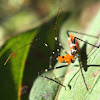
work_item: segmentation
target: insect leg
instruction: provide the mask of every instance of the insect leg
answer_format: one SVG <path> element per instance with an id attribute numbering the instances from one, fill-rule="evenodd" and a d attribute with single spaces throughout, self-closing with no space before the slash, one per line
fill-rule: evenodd
<path id="1" fill-rule="evenodd" d="M 64 87 L 66 91 L 66 86 L 62 84 L 59 82 L 58 82 L 55 80 L 49 77 L 42 75 L 40 75 L 40 76 L 50 80 L 53 81 L 58 84 Z"/>
<path id="2" fill-rule="evenodd" d="M 90 37 L 99 38 L 98 36 L 95 36 L 83 33 L 74 31 L 68 30 L 67 29 L 68 34 L 69 32 L 76 33 L 81 35 L 85 35 Z"/>
<path id="3" fill-rule="evenodd" d="M 66 86 L 65 86 L 59 82 L 58 82 L 55 80 L 51 78 L 44 75 L 41 75 L 44 73 L 52 70 L 55 69 L 66 67 L 69 65 L 63 65 L 61 66 L 49 68 L 46 69 L 41 71 L 41 72 L 38 73 L 38 75 L 47 79 L 51 80 L 64 87 L 66 91 Z"/>
<path id="4" fill-rule="evenodd" d="M 80 70 L 80 68 L 74 75 L 68 83 L 68 86 L 71 90 L 71 85 L 70 84 L 71 82 Z"/>
<path id="5" fill-rule="evenodd" d="M 79 60 L 79 64 L 81 72 L 82 77 L 86 88 L 88 91 L 88 89 L 84 76 L 82 69 L 81 62 L 80 64 L 81 60 L 80 62 L 80 57 L 77 59 Z M 74 45 L 75 43 L 75 36 L 74 38 Z M 75 50 L 77 50 L 76 46 L 75 45 Z M 81 55 L 80 54 L 80 56 L 81 56 Z"/>
<path id="6" fill-rule="evenodd" d="M 85 85 L 86 89 L 89 90 L 86 83 L 85 79 L 82 69 L 82 67 L 79 59 L 79 64 L 81 72 L 82 77 Z"/>
<path id="7" fill-rule="evenodd" d="M 88 42 L 76 37 L 73 37 L 83 42 L 85 42 L 85 43 L 95 47 L 98 48 L 100 47 L 100 45 L 98 46 L 94 45 L 90 43 L 88 43 Z"/>
<path id="8" fill-rule="evenodd" d="M 69 54 L 67 52 L 62 45 L 59 39 L 60 38 L 55 37 L 56 45 L 59 45 L 57 46 L 61 47 L 62 50 L 67 54 Z M 58 51 L 59 53 L 59 50 Z"/>

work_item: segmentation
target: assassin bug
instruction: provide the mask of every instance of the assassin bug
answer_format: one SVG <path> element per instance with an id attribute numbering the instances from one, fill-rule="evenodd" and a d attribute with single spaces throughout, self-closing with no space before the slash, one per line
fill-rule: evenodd
<path id="1" fill-rule="evenodd" d="M 55 69 L 66 67 L 71 63 L 74 63 L 77 58 L 79 58 L 79 62 L 80 60 L 80 55 L 81 57 L 80 52 L 81 52 L 79 46 L 77 39 L 78 40 L 82 41 L 88 44 L 97 48 L 99 48 L 99 46 L 96 46 L 83 40 L 76 37 L 74 37 L 74 35 L 68 33 L 71 32 L 78 33 L 80 32 L 70 31 L 69 30 L 66 32 L 68 36 L 68 41 L 70 50 L 68 54 L 65 50 L 66 55 L 64 56 L 60 56 L 60 54 L 57 58 L 60 63 L 65 63 L 65 65 L 60 66 L 56 67 L 52 67 L 45 70 L 43 70 L 38 74 L 41 76 L 48 79 L 53 81 L 61 85 L 66 88 L 64 85 L 58 82 L 53 79 L 43 75 L 41 75 L 45 72 Z M 14 52 L 10 54 L 8 58 L 4 64 L 5 66 L 6 64 L 12 55 L 15 55 L 13 54 L 17 52 L 17 51 L 30 44 L 32 44 L 32 42 L 29 43 L 18 49 Z M 64 49 L 62 45 L 60 44 L 59 40 L 55 34 L 56 45 L 57 44 L 58 45 L 63 49 Z M 88 90 L 87 83 L 86 85 L 85 79 L 83 74 L 81 65 L 80 64 L 81 73 L 85 84 L 87 90 Z M 60 9 L 58 12 L 56 23 L 57 24 L 58 17 Z M 88 34 L 80 33 L 83 35 L 92 36 L 90 35 L 86 35 Z M 48 45 L 45 43 L 44 44 L 47 48 Z M 55 26 L 55 32 L 56 30 L 56 24 Z M 93 37 L 98 38 L 98 37 L 93 36 Z M 59 48 L 58 51 L 59 53 Z M 55 33 L 56 35 L 56 32 Z M 53 53 L 54 55 L 54 52 Z"/>
<path id="2" fill-rule="evenodd" d="M 94 45 L 83 40 L 79 38 L 74 36 L 74 35 L 68 33 L 71 32 L 79 34 L 88 36 L 96 38 L 99 38 L 96 36 L 94 36 L 83 33 L 75 32 L 77 31 L 72 31 L 68 30 L 66 33 L 68 37 L 68 42 L 70 51 L 69 49 L 69 53 L 67 53 L 64 49 L 64 48 L 59 41 L 59 40 L 56 36 L 56 35 L 55 36 L 56 44 L 57 44 L 65 51 L 66 55 L 62 56 L 59 55 L 57 58 L 58 62 L 63 63 L 65 63 L 65 65 L 54 67 L 43 70 L 37 74 L 41 75 L 40 76 L 48 79 L 55 82 L 60 85 L 64 87 L 65 87 L 65 91 L 66 90 L 66 86 L 64 86 L 64 85 L 49 77 L 42 75 L 44 72 L 51 71 L 51 70 L 60 68 L 67 67 L 70 63 L 74 63 L 77 58 L 78 58 L 79 62 L 79 64 L 81 72 L 83 79 L 83 80 L 85 84 L 86 89 L 89 90 L 86 83 L 82 70 L 82 67 L 80 61 L 81 61 L 81 57 L 80 52 L 81 52 L 79 46 L 79 44 L 77 40 L 79 40 L 94 47 L 99 48 L 100 46 L 100 45 L 98 46 Z M 55 34 L 56 34 L 56 28 L 59 12 L 58 10 L 58 12 L 57 19 L 55 25 L 55 29 L 54 27 L 55 31 Z M 60 50 L 58 49 L 57 49 L 58 51 Z"/>
<path id="3" fill-rule="evenodd" d="M 68 36 L 68 41 L 70 50 L 68 54 L 65 50 L 66 55 L 62 56 L 58 56 L 57 58 L 58 62 L 67 64 L 65 65 L 59 66 L 57 67 L 49 68 L 45 70 L 40 72 L 39 75 L 43 77 L 53 81 L 61 85 L 66 88 L 64 85 L 56 81 L 49 77 L 42 75 L 43 72 L 45 72 L 55 69 L 66 67 L 71 63 L 74 63 L 77 58 L 78 58 L 81 72 L 85 85 L 87 90 L 88 90 L 87 83 L 86 85 L 85 79 L 83 74 L 82 69 L 80 62 L 81 59 L 80 58 L 81 55 L 80 54 L 81 50 L 80 52 L 79 44 L 77 40 L 77 39 L 86 43 L 97 48 L 99 48 L 100 46 L 97 46 L 87 42 L 83 40 L 78 38 L 71 34 L 68 33 L 71 32 L 78 33 L 80 32 L 70 31 L 69 30 L 66 32 Z M 59 44 L 59 40 L 56 36 L 55 38 L 56 42 L 63 48 L 64 49 L 61 45 L 62 44 Z M 88 34 L 81 33 L 82 35 L 86 35 Z M 98 38 L 98 37 L 93 36 L 93 37 Z M 89 36 L 90 36 L 92 35 L 87 35 Z"/>

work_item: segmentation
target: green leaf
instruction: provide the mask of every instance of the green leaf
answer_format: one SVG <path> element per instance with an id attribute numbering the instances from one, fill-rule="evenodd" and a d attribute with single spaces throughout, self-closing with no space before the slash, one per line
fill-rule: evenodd
<path id="1" fill-rule="evenodd" d="M 39 71 L 47 67 L 48 67 L 50 54 L 50 50 L 47 49 L 41 41 L 35 42 L 35 39 L 39 38 L 43 41 L 48 44 L 51 49 L 54 50 L 55 48 L 54 31 L 53 26 L 54 28 L 56 17 L 55 17 L 48 22 L 35 29 L 25 32 L 24 33 L 14 37 L 8 40 L 4 45 L 0 51 L 0 67 L 1 65 L 0 72 L 0 83 L 1 81 L 0 89 L 3 91 L 0 91 L 0 98 L 3 100 L 21 100 L 19 99 L 27 100 L 28 98 L 29 91 L 32 85 L 34 80 L 37 76 Z M 16 55 L 11 57 L 5 66 L 3 66 L 4 63 L 10 54 L 11 53 L 22 47 L 28 43 L 33 41 L 32 45 L 33 46 L 29 45 L 21 49 L 14 53 Z M 60 16 L 64 16 L 58 20 L 59 24 L 62 24 L 66 18 L 68 18 L 69 13 L 64 13 Z M 59 28 L 59 27 L 60 26 L 56 27 Z"/>
<path id="2" fill-rule="evenodd" d="M 28 54 L 30 46 L 30 45 L 26 47 L 25 47 L 17 52 L 16 54 L 15 52 L 15 57 L 11 57 L 11 58 L 6 65 L 7 66 L 3 66 L 5 60 L 6 60 L 10 53 L 11 53 L 19 48 L 24 45 L 32 41 L 35 37 L 38 32 L 37 28 L 36 30 L 35 28 L 34 30 L 26 32 L 9 40 L 7 41 L 0 52 L 0 58 L 1 56 L 0 64 L 1 68 L 0 69 L 0 81 L 2 85 L 0 85 L 0 89 L 2 90 L 0 94 L 1 99 L 5 100 L 9 99 L 7 100 L 18 100 L 19 96 L 18 98 L 18 94 L 19 88 L 21 88 L 22 79 L 23 77 L 23 73 L 25 65 L 25 64 Z"/>

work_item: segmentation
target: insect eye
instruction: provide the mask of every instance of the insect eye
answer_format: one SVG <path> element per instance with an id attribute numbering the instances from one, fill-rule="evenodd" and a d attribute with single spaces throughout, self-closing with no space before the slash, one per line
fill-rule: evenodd
<path id="1" fill-rule="evenodd" d="M 64 56 L 61 57 L 64 58 Z"/>

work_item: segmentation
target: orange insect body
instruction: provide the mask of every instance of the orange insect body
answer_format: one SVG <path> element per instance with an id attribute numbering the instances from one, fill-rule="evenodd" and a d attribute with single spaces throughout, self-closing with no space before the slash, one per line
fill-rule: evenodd
<path id="1" fill-rule="evenodd" d="M 74 36 L 71 34 L 70 33 L 68 40 L 70 50 L 68 55 L 67 53 L 65 56 L 58 56 L 58 61 L 61 63 L 65 63 L 69 65 L 70 63 L 74 63 L 75 59 L 77 58 L 80 51 L 79 44 L 77 40 L 75 38 L 75 45 L 74 42 Z M 76 50 L 75 48 L 76 45 Z"/>
<path id="2" fill-rule="evenodd" d="M 58 61 L 61 63 L 67 63 L 69 65 L 72 59 L 74 59 L 74 57 L 72 55 L 68 54 L 64 55 L 66 56 L 60 56 L 58 57 Z"/>
<path id="3" fill-rule="evenodd" d="M 73 45 L 72 44 L 73 41 L 74 43 L 74 37 L 71 33 L 69 36 L 70 36 L 68 39 L 69 46 L 70 50 L 75 49 L 75 46 Z M 77 40 L 75 39 L 75 43 L 76 47 L 78 51 L 77 50 L 78 54 L 80 51 L 79 44 Z M 72 41 L 71 43 L 71 41 L 72 39 Z M 71 40 L 70 40 L 70 39 L 71 39 Z"/>

